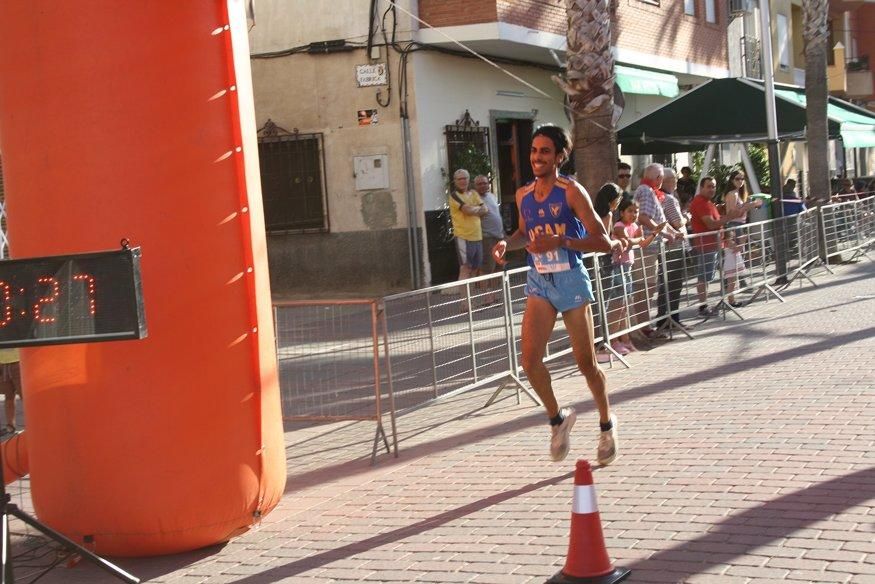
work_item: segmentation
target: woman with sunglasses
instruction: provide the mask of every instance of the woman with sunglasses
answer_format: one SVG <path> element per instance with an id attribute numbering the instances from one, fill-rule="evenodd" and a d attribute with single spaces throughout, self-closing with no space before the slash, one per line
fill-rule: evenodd
<path id="1" fill-rule="evenodd" d="M 754 208 L 759 208 L 762 204 L 762 200 L 748 201 L 749 194 L 747 191 L 745 180 L 745 173 L 741 170 L 735 170 L 729 175 L 729 179 L 724 194 L 725 213 L 729 220 L 727 223 L 727 228 L 739 227 L 744 225 L 747 221 L 747 215 L 750 210 Z"/>

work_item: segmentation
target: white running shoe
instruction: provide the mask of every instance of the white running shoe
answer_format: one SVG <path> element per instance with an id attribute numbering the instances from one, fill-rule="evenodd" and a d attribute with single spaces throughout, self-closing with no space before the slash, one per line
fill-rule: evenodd
<path id="1" fill-rule="evenodd" d="M 570 432 L 576 420 L 576 411 L 571 407 L 565 407 L 560 410 L 560 414 L 564 417 L 563 423 L 551 427 L 552 434 L 550 446 L 550 454 L 553 461 L 560 461 L 566 458 L 570 447 Z"/>
<path id="2" fill-rule="evenodd" d="M 617 420 L 614 414 L 611 414 L 610 419 L 612 423 L 612 428 L 608 431 L 604 431 L 600 432 L 597 453 L 597 460 L 600 465 L 606 466 L 611 464 L 616 458 L 618 454 L 618 435 Z"/>

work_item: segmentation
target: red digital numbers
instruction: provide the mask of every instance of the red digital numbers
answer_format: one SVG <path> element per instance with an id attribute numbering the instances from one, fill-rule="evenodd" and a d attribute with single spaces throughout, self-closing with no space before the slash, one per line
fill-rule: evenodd
<path id="1" fill-rule="evenodd" d="M 48 324 L 55 323 L 57 319 L 51 308 L 58 300 L 62 293 L 61 283 L 53 276 L 42 276 L 37 279 L 34 294 L 33 304 L 19 313 L 16 307 L 15 297 L 16 293 L 26 297 L 26 288 L 20 288 L 16 290 L 10 283 L 0 280 L 0 330 L 10 325 L 16 316 L 27 317 L 29 311 L 34 321 L 41 324 Z M 96 313 L 95 288 L 95 278 L 88 273 L 74 274 L 71 281 L 83 284 L 87 303 L 88 314 L 93 317 Z"/>
<path id="2" fill-rule="evenodd" d="M 46 324 L 56 322 L 55 316 L 42 316 L 43 306 L 54 303 L 60 294 L 60 286 L 56 278 L 52 277 L 41 277 L 36 281 L 40 284 L 48 288 L 48 294 L 39 298 L 33 306 L 33 318 L 38 322 Z"/>
<path id="3" fill-rule="evenodd" d="M 0 281 L 0 297 L 2 297 L 3 307 L 2 316 L 4 317 L 0 321 L 0 327 L 7 327 L 12 320 L 13 315 L 12 298 L 12 289 L 10 285 L 4 281 Z"/>
<path id="4" fill-rule="evenodd" d="M 89 302 L 89 313 L 94 316 L 96 312 L 95 297 L 95 278 L 88 274 L 77 274 L 72 277 L 74 281 L 82 282 L 85 284 Z"/>

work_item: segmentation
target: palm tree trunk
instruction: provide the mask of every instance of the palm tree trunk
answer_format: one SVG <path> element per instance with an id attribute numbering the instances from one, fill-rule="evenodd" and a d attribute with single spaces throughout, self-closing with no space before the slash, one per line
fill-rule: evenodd
<path id="1" fill-rule="evenodd" d="M 803 33 L 806 68 L 805 73 L 805 82 L 807 129 L 808 180 L 811 196 L 819 199 L 828 200 L 830 194 L 829 173 L 827 110 L 828 95 L 827 76 L 827 51 L 828 31 L 827 26 L 828 0 L 803 0 Z"/>
<path id="2" fill-rule="evenodd" d="M 616 181 L 617 165 L 617 149 L 614 125 L 614 60 L 611 50 L 611 0 L 565 0 L 568 20 L 566 80 L 556 80 L 569 97 L 574 128 L 573 137 L 575 170 L 577 178 L 592 195 L 606 182 Z"/>

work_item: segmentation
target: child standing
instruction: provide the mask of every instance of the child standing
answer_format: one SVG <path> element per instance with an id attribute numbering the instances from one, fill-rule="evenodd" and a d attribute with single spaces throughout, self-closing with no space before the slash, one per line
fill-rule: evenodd
<path id="1" fill-rule="evenodd" d="M 737 285 L 738 278 L 744 275 L 746 268 L 742 253 L 742 245 L 733 230 L 726 230 L 723 235 L 723 245 L 724 249 L 723 262 L 723 274 L 727 284 L 727 303 L 734 308 L 738 308 L 742 306 L 741 302 L 736 302 L 734 295 L 734 291 Z"/>
<path id="2" fill-rule="evenodd" d="M 614 238 L 623 242 L 622 251 L 615 249 L 613 256 L 613 274 L 608 305 L 608 319 L 609 331 L 612 333 L 622 327 L 622 323 L 627 317 L 627 306 L 634 293 L 631 271 L 634 260 L 633 246 L 637 245 L 642 248 L 649 246 L 664 228 L 667 222 L 660 223 L 647 237 L 643 237 L 643 230 L 637 222 L 639 210 L 638 205 L 633 201 L 624 199 L 619 206 L 620 221 L 615 223 L 613 232 Z M 611 347 L 621 356 L 637 350 L 628 335 L 624 334 L 611 341 Z"/>

